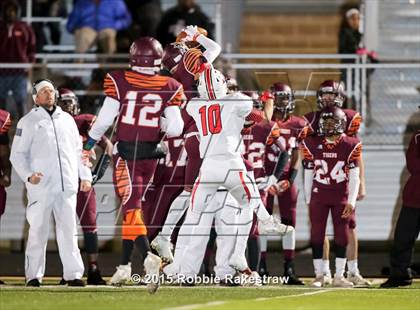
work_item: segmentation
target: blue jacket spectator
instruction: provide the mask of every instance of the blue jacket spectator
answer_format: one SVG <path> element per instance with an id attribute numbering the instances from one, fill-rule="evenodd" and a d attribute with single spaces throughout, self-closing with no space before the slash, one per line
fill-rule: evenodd
<path id="1" fill-rule="evenodd" d="M 75 35 L 76 53 L 86 53 L 96 41 L 99 43 L 99 52 L 113 54 L 116 50 L 116 35 L 118 31 L 129 27 L 132 21 L 131 16 L 123 0 L 79 0 L 75 2 L 73 10 L 70 15 L 67 24 L 67 30 Z"/>
<path id="2" fill-rule="evenodd" d="M 132 21 L 131 16 L 123 0 L 77 0 L 68 20 L 67 25 L 67 30 L 72 34 L 76 29 L 84 27 L 89 27 L 99 32 L 104 29 L 109 28 L 117 30 L 117 31 L 129 27 Z"/>

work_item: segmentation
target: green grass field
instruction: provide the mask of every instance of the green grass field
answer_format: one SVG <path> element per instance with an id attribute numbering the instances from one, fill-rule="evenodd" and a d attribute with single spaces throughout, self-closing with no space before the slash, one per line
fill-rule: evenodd
<path id="1" fill-rule="evenodd" d="M 193 287 L 174 287 L 164 286 L 154 295 L 149 295 L 144 286 L 100 287 L 70 288 L 47 284 L 40 288 L 26 288 L 21 283 L 5 278 L 9 285 L 0 287 L 0 310 L 15 309 L 54 309 L 62 310 L 69 309 L 73 310 L 90 309 L 177 309 L 181 310 L 204 309 L 329 309 L 375 309 L 386 310 L 391 309 L 402 310 L 409 309 L 420 310 L 420 282 L 414 283 L 411 287 L 396 289 L 378 289 L 376 284 L 373 288 L 336 289 L 332 288 L 318 289 L 313 289 L 309 287 L 267 286 L 256 288 L 235 287 L 235 288 L 201 286 Z"/>

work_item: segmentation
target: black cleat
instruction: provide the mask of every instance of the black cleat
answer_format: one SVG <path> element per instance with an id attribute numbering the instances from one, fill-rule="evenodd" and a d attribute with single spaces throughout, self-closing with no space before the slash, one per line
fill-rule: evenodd
<path id="1" fill-rule="evenodd" d="M 1 280 L 0 281 L 0 285 L 5 285 L 5 282 Z"/>
<path id="2" fill-rule="evenodd" d="M 66 279 L 65 281 L 64 278 L 62 278 L 59 283 L 59 285 L 66 285 L 67 283 Z"/>
<path id="3" fill-rule="evenodd" d="M 27 287 L 40 287 L 41 284 L 40 283 L 38 279 L 33 279 L 29 280 L 26 284 Z"/>
<path id="4" fill-rule="evenodd" d="M 79 279 L 76 279 L 72 280 L 68 280 L 67 283 L 68 286 L 79 287 L 83 287 L 85 286 L 85 282 L 83 280 Z"/>
<path id="5" fill-rule="evenodd" d="M 90 285 L 106 285 L 106 281 L 101 277 L 100 270 L 97 268 L 93 269 L 89 269 L 88 271 L 87 280 L 87 284 Z"/>
<path id="6" fill-rule="evenodd" d="M 261 260 L 259 264 L 259 268 L 258 272 L 261 277 L 265 277 L 264 276 L 268 277 L 269 275 L 269 273 L 267 269 L 266 262 L 265 260 Z"/>
<path id="7" fill-rule="evenodd" d="M 284 265 L 284 277 L 288 277 L 288 281 L 283 283 L 286 285 L 304 285 L 304 282 L 297 277 L 295 273 L 293 261 L 286 261 Z"/>
<path id="8" fill-rule="evenodd" d="M 383 283 L 379 286 L 382 288 L 394 288 L 402 286 L 408 286 L 412 284 L 412 279 L 410 278 L 395 278 L 389 277 L 386 282 Z"/>

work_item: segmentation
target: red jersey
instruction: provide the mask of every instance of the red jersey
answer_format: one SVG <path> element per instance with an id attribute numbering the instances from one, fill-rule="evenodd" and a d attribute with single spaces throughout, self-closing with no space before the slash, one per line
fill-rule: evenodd
<path id="1" fill-rule="evenodd" d="M 414 134 L 411 140 L 408 148 L 406 152 L 406 163 L 410 176 L 404 188 L 403 193 L 403 206 L 410 207 L 420 208 L 420 193 L 419 189 L 420 179 L 420 130 Z"/>
<path id="2" fill-rule="evenodd" d="M 323 200 L 327 203 L 336 204 L 346 203 L 348 196 L 348 170 L 358 166 L 361 155 L 361 150 L 362 146 L 360 140 L 355 137 L 350 137 L 343 134 L 335 143 L 331 144 L 326 142 L 323 136 L 311 136 L 306 138 L 302 143 L 302 148 L 304 155 L 304 165 L 306 169 L 313 169 L 314 173 L 312 189 L 312 192 L 317 194 Z"/>
<path id="3" fill-rule="evenodd" d="M 349 136 L 356 136 L 360 128 L 362 122 L 362 118 L 360 114 L 356 111 L 351 109 L 342 109 L 346 116 L 346 121 L 347 121 L 345 134 Z M 308 135 L 313 135 L 319 131 L 319 119 L 322 111 L 317 111 L 308 113 L 304 116 L 308 124 Z"/>
<path id="4" fill-rule="evenodd" d="M 267 176 L 267 161 L 269 160 L 267 156 L 269 149 L 266 149 L 267 141 L 272 130 L 275 125 L 275 122 L 266 123 L 268 122 L 262 122 L 258 123 L 251 127 L 246 129 L 242 131 L 243 137 L 243 141 L 245 149 L 243 154 L 244 158 L 252 163 L 255 179 L 261 178 Z"/>
<path id="5" fill-rule="evenodd" d="M 120 111 L 117 122 L 116 133 L 116 140 L 128 142 L 156 142 L 160 140 L 159 136 L 160 132 L 159 120 L 165 108 L 172 105 L 180 106 L 184 97 L 182 85 L 174 79 L 170 77 L 157 75 L 147 75 L 128 70 L 121 70 L 112 72 L 107 74 L 104 81 L 104 90 L 106 95 L 119 101 L 120 103 Z"/>

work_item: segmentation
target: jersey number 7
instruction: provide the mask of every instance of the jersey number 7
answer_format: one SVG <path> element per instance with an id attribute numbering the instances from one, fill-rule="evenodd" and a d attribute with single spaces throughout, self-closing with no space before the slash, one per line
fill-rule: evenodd
<path id="1" fill-rule="evenodd" d="M 221 112 L 220 105 L 218 104 L 214 104 L 207 107 L 208 106 L 202 106 L 199 110 L 199 112 L 201 117 L 201 121 L 202 131 L 204 136 L 207 136 L 209 132 L 212 134 L 217 134 L 221 132 L 222 128 L 221 116 Z"/>

